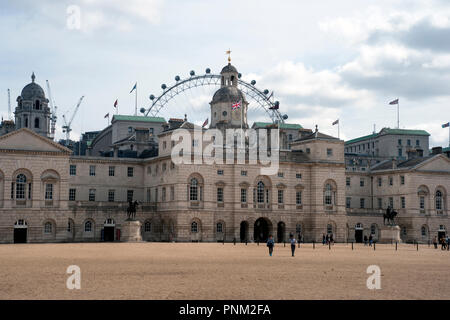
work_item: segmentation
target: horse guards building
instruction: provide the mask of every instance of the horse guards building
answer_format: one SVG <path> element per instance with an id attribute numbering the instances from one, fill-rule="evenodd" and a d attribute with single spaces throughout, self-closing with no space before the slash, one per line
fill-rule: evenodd
<path id="1" fill-rule="evenodd" d="M 15 121 L 5 120 L 0 127 L 0 243 L 120 241 L 121 227 L 126 218 L 127 201 L 136 200 L 140 203 L 136 217 L 142 224 L 141 237 L 146 241 L 264 241 L 270 233 L 280 242 L 288 239 L 290 233 L 301 234 L 303 241 L 321 241 L 323 234 L 331 233 L 337 242 L 360 241 L 371 233 L 376 240 L 383 225 L 383 214 L 389 205 L 398 212 L 396 221 L 400 227 L 402 240 L 425 243 L 437 236 L 442 237 L 450 226 L 448 215 L 450 183 L 450 160 L 441 147 L 429 151 L 427 131 L 383 128 L 380 132 L 346 142 L 318 131 L 317 127 L 312 130 L 293 124 L 253 123 L 252 129 L 279 128 L 279 170 L 273 175 L 261 175 L 261 165 L 248 163 L 174 164 L 170 153 L 176 145 L 170 136 L 179 129 L 204 134 L 207 130 L 182 119 L 166 119 L 154 117 L 115 115 L 108 126 L 88 142 L 88 155 L 74 156 L 72 150 L 52 140 L 50 130 L 51 112 L 44 91 L 36 82 L 33 74 L 31 83 L 25 86 L 17 100 Z M 215 93 L 210 104 L 210 128 L 220 129 L 248 127 L 246 98 L 237 85 L 238 71 L 229 63 L 222 70 L 221 88 Z M 241 112 L 232 110 L 232 104 L 241 101 Z M 192 145 L 199 143 L 192 134 Z"/>

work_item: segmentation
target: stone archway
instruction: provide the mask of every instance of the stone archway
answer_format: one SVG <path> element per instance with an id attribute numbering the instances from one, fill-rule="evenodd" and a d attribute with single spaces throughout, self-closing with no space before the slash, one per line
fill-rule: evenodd
<path id="1" fill-rule="evenodd" d="M 254 241 L 257 242 L 263 242 L 267 241 L 270 233 L 271 233 L 272 229 L 272 224 L 269 219 L 265 218 L 260 218 L 255 221 L 254 228 Z"/>
<path id="2" fill-rule="evenodd" d="M 284 241 L 285 241 L 285 237 L 286 227 L 285 223 L 282 221 L 280 221 L 277 225 L 277 242 L 280 243 Z"/>
<path id="3" fill-rule="evenodd" d="M 249 225 L 247 221 L 242 221 L 240 224 L 240 242 L 243 242 L 248 241 L 248 235 Z"/>

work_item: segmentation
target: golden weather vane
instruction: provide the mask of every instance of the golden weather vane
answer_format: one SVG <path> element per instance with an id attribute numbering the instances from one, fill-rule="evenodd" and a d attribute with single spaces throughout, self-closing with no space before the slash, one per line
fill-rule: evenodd
<path id="1" fill-rule="evenodd" d="M 226 53 L 228 56 L 228 62 L 231 63 L 231 51 L 232 53 L 231 49 L 230 49 L 226 51 Z"/>

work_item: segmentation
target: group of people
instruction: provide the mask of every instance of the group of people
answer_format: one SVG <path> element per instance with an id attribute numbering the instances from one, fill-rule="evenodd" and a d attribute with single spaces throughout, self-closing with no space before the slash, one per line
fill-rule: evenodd
<path id="1" fill-rule="evenodd" d="M 322 244 L 324 245 L 328 245 L 333 244 L 334 246 L 334 241 L 333 234 L 331 233 L 326 235 L 324 234 L 323 233 L 322 240 Z"/>
<path id="2" fill-rule="evenodd" d="M 267 242 L 267 246 L 269 250 L 269 256 L 272 256 L 274 247 L 275 246 L 275 242 L 272 235 L 269 235 L 269 238 Z M 290 240 L 292 257 L 294 257 L 297 241 L 292 233 L 290 235 Z M 299 239 L 301 239 L 301 235 L 299 235 Z"/>
<path id="3" fill-rule="evenodd" d="M 445 237 L 441 237 L 439 240 L 440 245 L 441 243 L 441 250 L 450 250 L 450 237 L 448 235 Z M 438 247 L 438 238 L 435 236 L 433 240 L 433 244 L 435 249 L 439 248 Z"/>
<path id="4" fill-rule="evenodd" d="M 368 238 L 367 235 L 364 235 L 364 245 L 367 246 L 367 245 L 372 246 L 372 245 L 374 241 L 373 242 L 373 237 L 371 233 Z"/>

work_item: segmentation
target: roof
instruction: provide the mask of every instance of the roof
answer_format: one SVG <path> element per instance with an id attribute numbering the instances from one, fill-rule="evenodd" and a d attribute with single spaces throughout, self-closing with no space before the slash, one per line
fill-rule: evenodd
<path id="1" fill-rule="evenodd" d="M 240 101 L 246 101 L 245 96 L 237 87 L 233 86 L 227 86 L 221 88 L 217 90 L 213 96 L 211 104 L 226 102 L 224 103 L 236 103 Z"/>
<path id="2" fill-rule="evenodd" d="M 230 72 L 232 72 L 237 73 L 237 69 L 232 65 L 230 64 L 232 63 L 228 63 L 228 65 L 227 65 L 222 69 L 221 73 Z"/>
<path id="3" fill-rule="evenodd" d="M 427 131 L 423 130 L 409 129 L 399 129 L 383 128 L 379 133 L 375 133 L 350 140 L 346 141 L 345 144 L 351 144 L 375 138 L 379 136 L 386 135 L 407 135 L 426 136 L 430 136 L 430 135 Z"/>
<path id="4" fill-rule="evenodd" d="M 384 134 L 401 135 L 417 135 L 430 136 L 430 135 L 427 131 L 423 130 L 409 129 L 398 129 L 384 128 L 380 131 L 380 135 Z"/>
<path id="5" fill-rule="evenodd" d="M 415 158 L 403 161 L 401 161 L 397 162 L 397 169 L 407 169 L 412 168 L 423 162 L 424 162 L 434 157 L 436 155 L 430 155 L 432 156 Z M 373 171 L 378 170 L 387 170 L 392 169 L 392 160 L 388 159 L 373 166 L 372 169 Z"/>
<path id="6" fill-rule="evenodd" d="M 35 78 L 34 71 L 31 77 L 32 81 L 32 82 L 25 86 L 22 91 L 21 94 L 21 98 L 25 100 L 29 100 L 35 98 L 40 98 L 45 99 L 45 95 L 44 91 L 41 86 L 35 83 Z"/>
<path id="7" fill-rule="evenodd" d="M 294 141 L 316 140 L 338 140 L 340 139 L 326 134 L 324 134 L 318 131 L 316 131 L 306 136 L 297 139 Z"/>
<path id="8" fill-rule="evenodd" d="M 350 140 L 346 141 L 345 144 L 350 144 L 366 140 L 374 138 L 378 136 L 377 132 L 372 134 L 368 135 L 357 138 Z"/>
<path id="9" fill-rule="evenodd" d="M 155 122 L 164 123 L 166 122 L 164 118 L 162 117 L 154 117 L 140 116 L 120 115 L 114 115 L 112 121 L 127 121 L 146 122 Z"/>
<path id="10" fill-rule="evenodd" d="M 280 126 L 281 129 L 303 129 L 303 127 L 299 124 L 293 124 L 281 123 Z M 253 127 L 260 128 L 264 128 L 268 126 L 273 125 L 273 123 L 267 122 L 254 122 Z"/>

